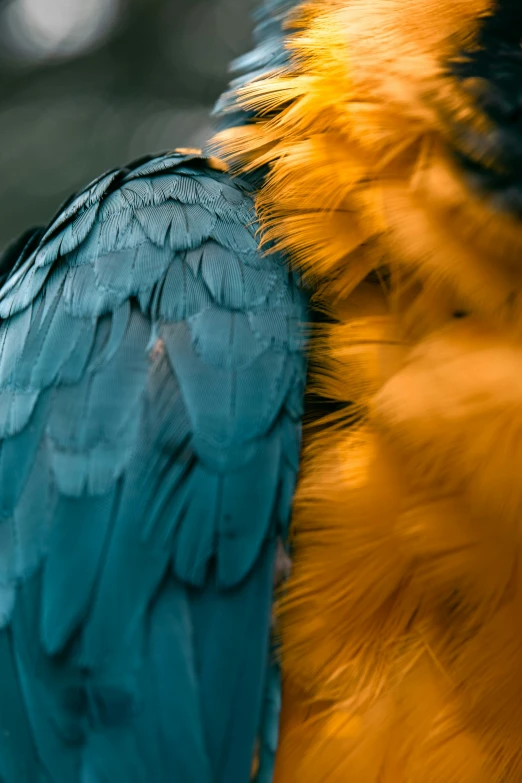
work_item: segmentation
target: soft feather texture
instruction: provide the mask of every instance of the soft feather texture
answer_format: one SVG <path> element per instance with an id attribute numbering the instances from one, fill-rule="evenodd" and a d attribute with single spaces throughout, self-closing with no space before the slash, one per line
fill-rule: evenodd
<path id="1" fill-rule="evenodd" d="M 269 632 L 275 538 L 286 535 L 298 464 L 305 367 L 305 298 L 280 257 L 264 257 L 257 248 L 255 214 L 248 187 L 227 174 L 224 165 L 188 150 L 145 159 L 103 176 L 67 202 L 47 229 L 26 236 L 6 253 L 1 268 L 8 276 L 0 292 L 0 615 L 0 778 L 3 783 L 132 783 L 181 780 L 185 783 L 243 783 L 248 776 L 261 709 Z"/>
<path id="2" fill-rule="evenodd" d="M 336 322 L 322 327 L 315 344 L 316 369 L 313 384 L 316 393 L 345 406 L 309 433 L 295 509 L 295 561 L 281 617 L 284 684 L 282 735 L 275 778 L 282 783 L 518 783 L 522 777 L 521 513 L 522 307 L 522 229 L 516 197 L 520 184 L 515 175 L 521 140 L 517 87 L 522 19 L 516 2 L 480 0 L 329 0 L 304 4 L 288 19 L 287 62 L 237 89 L 236 106 L 248 113 L 217 136 L 216 145 L 238 171 L 267 173 L 257 199 L 266 241 L 285 251 L 314 283 Z"/>
<path id="3" fill-rule="evenodd" d="M 256 110 L 250 111 L 237 103 L 237 91 L 247 86 L 252 79 L 272 73 L 278 68 L 287 66 L 290 58 L 285 43 L 289 13 L 300 4 L 298 0 L 262 0 L 255 14 L 254 49 L 231 64 L 230 69 L 234 76 L 229 88 L 221 95 L 213 111 L 217 121 L 217 127 L 222 129 L 256 122 Z M 244 177 L 255 187 L 259 187 L 266 172 L 266 167 L 260 167 L 244 173 Z"/>

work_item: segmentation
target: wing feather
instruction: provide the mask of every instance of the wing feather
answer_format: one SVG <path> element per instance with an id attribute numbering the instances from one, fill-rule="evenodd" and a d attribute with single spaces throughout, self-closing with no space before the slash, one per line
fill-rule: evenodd
<path id="1" fill-rule="evenodd" d="M 0 470 L 0 682 L 15 672 L 13 712 L 0 712 L 0 725 L 11 726 L 14 744 L 0 745 L 0 775 L 8 783 L 40 780 L 19 756 L 35 743 L 38 773 L 55 783 L 78 783 L 87 779 L 139 783 L 153 772 L 158 783 L 184 771 L 181 780 L 209 782 L 213 742 L 205 740 L 202 721 L 221 737 L 218 718 L 201 713 L 200 689 L 211 688 L 207 656 L 222 654 L 232 618 L 213 629 L 209 651 L 195 651 L 188 628 L 198 595 L 207 591 L 220 606 L 222 592 L 233 594 L 246 614 L 250 600 L 259 602 L 260 623 L 243 654 L 260 666 L 259 641 L 268 628 L 267 564 L 272 540 L 286 528 L 297 473 L 301 410 L 295 399 L 303 395 L 305 337 L 296 324 L 305 318 L 306 302 L 278 256 L 262 257 L 257 248 L 255 216 L 248 189 L 197 155 L 176 153 L 147 159 L 104 176 L 68 202 L 46 231 L 19 245 L 20 257 L 8 256 L 12 271 L 0 291 Z M 222 690 L 236 689 L 243 663 L 223 662 Z M 183 732 L 171 732 L 182 705 L 187 715 Z M 179 666 L 169 670 L 168 645 L 176 645 L 172 653 Z"/>

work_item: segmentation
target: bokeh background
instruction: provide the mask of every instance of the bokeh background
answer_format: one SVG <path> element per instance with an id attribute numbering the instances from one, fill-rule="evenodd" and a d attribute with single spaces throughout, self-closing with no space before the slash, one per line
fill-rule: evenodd
<path id="1" fill-rule="evenodd" d="M 252 13 L 257 0 L 0 0 L 0 250 L 15 236 L 32 225 L 46 223 L 66 197 L 100 173 L 144 154 L 180 146 L 201 146 L 213 131 L 209 112 L 228 79 L 228 63 L 251 45 Z"/>

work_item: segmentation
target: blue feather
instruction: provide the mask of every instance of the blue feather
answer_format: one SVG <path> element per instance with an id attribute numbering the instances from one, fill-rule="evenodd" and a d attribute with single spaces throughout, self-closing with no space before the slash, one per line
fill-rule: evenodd
<path id="1" fill-rule="evenodd" d="M 271 783 L 273 778 L 279 735 L 279 722 L 281 707 L 282 687 L 280 666 L 274 649 L 269 650 L 269 660 L 267 668 L 259 734 L 259 761 L 257 773 L 253 783 Z"/>
<path id="2" fill-rule="evenodd" d="M 175 153 L 145 159 L 103 176 L 67 203 L 44 234 L 37 232 L 9 251 L 7 277 L 0 289 L 0 509 L 0 686 L 13 702 L 0 708 L 0 727 L 12 727 L 12 744 L 0 740 L 1 783 L 135 783 L 177 779 L 197 783 L 242 783 L 246 780 L 260 715 L 269 626 L 275 534 L 286 529 L 297 470 L 304 381 L 306 301 L 277 254 L 264 257 L 257 248 L 255 215 L 249 189 L 194 154 Z"/>
<path id="3" fill-rule="evenodd" d="M 211 295 L 203 280 L 195 276 L 190 267 L 177 256 L 176 262 L 171 264 L 158 291 L 156 317 L 161 320 L 178 322 L 185 319 L 211 305 L 212 301 Z"/>
<path id="4" fill-rule="evenodd" d="M 19 681 L 22 704 L 15 703 L 13 709 L 24 708 L 27 712 L 38 759 L 42 765 L 41 775 L 45 780 L 58 781 L 80 781 L 81 757 L 78 751 L 85 737 L 86 719 L 81 698 L 85 675 L 80 671 L 66 666 L 60 658 L 54 659 L 46 655 L 41 646 L 38 635 L 41 591 L 39 573 L 24 581 L 18 595 L 11 626 L 17 676 Z M 7 783 L 15 783 L 16 778 L 11 778 Z M 16 748 L 17 755 L 22 748 Z"/>
<path id="5" fill-rule="evenodd" d="M 115 487 L 108 494 L 75 498 L 61 496 L 54 512 L 53 526 L 48 545 L 48 555 L 44 564 L 42 584 L 41 638 L 45 649 L 51 655 L 61 650 L 73 632 L 86 615 L 98 574 L 99 564 L 114 512 L 117 497 Z"/>
<path id="6" fill-rule="evenodd" d="M 63 292 L 63 301 L 65 309 L 74 316 L 79 317 L 97 316 L 108 313 L 124 304 L 127 298 L 125 290 L 110 290 L 106 288 L 101 288 L 98 284 L 94 267 L 89 264 L 81 266 L 75 266 L 67 270 Z"/>
<path id="7" fill-rule="evenodd" d="M 262 551 L 257 566 L 242 583 L 229 590 L 221 590 L 214 574 L 210 576 L 205 590 L 192 592 L 191 603 L 194 632 L 196 666 L 199 678 L 205 736 L 216 783 L 242 783 L 248 779 L 254 751 L 254 740 L 260 719 L 272 594 L 272 577 L 274 542 L 268 541 Z M 235 699 L 229 698 L 233 691 Z"/>
<path id="8" fill-rule="evenodd" d="M 8 277 L 1 289 L 0 300 L 0 318 L 7 318 L 28 307 L 35 298 L 41 291 L 51 273 L 48 267 L 42 268 L 34 266 L 34 253 L 24 263 L 15 269 L 11 277 Z"/>
<path id="9" fill-rule="evenodd" d="M 44 783 L 44 777 L 37 758 L 36 750 L 31 729 L 20 689 L 16 663 L 13 655 L 11 633 L 7 630 L 1 630 L 0 635 L 0 670 L 2 674 L 2 698 L 0 702 L 0 779 L 20 783 Z"/>

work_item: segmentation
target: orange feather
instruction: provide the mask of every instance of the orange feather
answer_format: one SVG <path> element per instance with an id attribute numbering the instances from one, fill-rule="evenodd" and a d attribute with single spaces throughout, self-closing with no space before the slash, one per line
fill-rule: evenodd
<path id="1" fill-rule="evenodd" d="M 443 66 L 464 47 L 475 47 L 478 24 L 493 9 L 490 0 L 329 0 L 303 5 L 297 16 L 299 32 L 289 35 L 290 66 L 241 88 L 236 103 L 257 112 L 257 124 L 219 134 L 216 145 L 236 170 L 250 170 L 268 162 L 271 169 L 257 201 L 266 236 L 304 270 L 338 320 L 321 331 L 315 340 L 313 389 L 326 397 L 351 404 L 334 426 L 309 432 L 294 513 L 295 561 L 280 615 L 285 685 L 276 783 L 518 783 L 522 780 L 522 502 L 522 264 L 522 223 L 469 189 L 448 147 L 474 154 L 454 132 L 454 120 L 482 131 L 489 125 L 472 98 L 481 85 L 462 85 Z"/>

